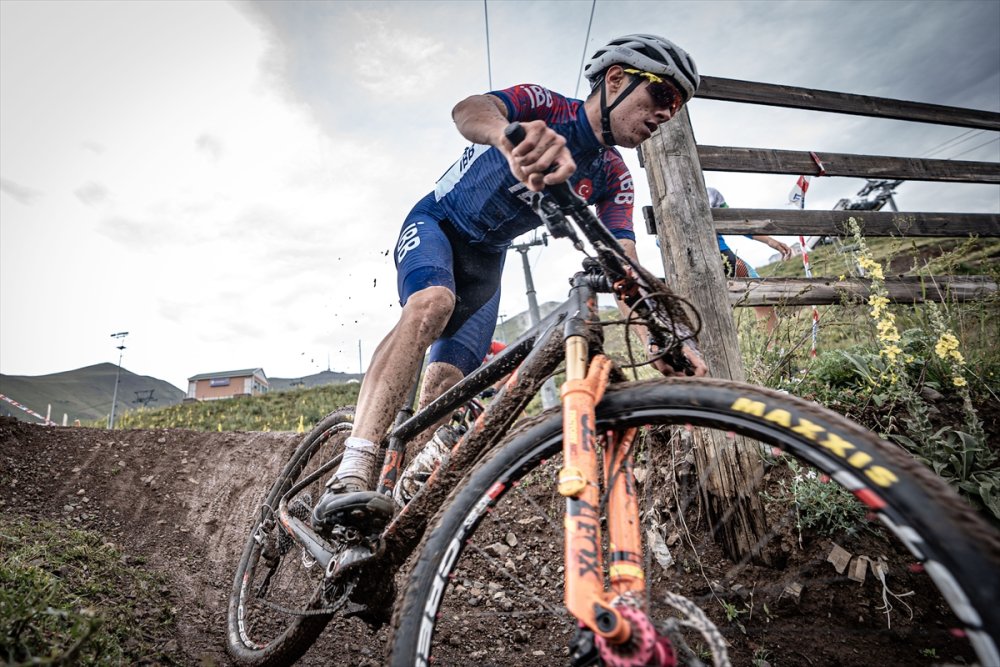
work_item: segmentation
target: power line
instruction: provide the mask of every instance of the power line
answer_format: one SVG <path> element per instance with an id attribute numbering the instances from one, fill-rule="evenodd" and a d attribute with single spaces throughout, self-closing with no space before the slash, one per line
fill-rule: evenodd
<path id="1" fill-rule="evenodd" d="M 488 69 L 489 90 L 493 89 L 492 79 L 491 56 L 489 33 L 490 35 L 488 17 L 487 0 L 484 0 L 484 14 L 486 38 L 487 61 Z"/>
<path id="2" fill-rule="evenodd" d="M 1000 141 L 1000 137 L 996 137 L 992 139 L 967 150 L 952 156 L 946 159 L 950 160 L 974 151 L 982 147 L 995 142 Z"/>
<path id="3" fill-rule="evenodd" d="M 985 132 L 985 130 L 970 129 L 936 146 L 925 153 L 923 157 L 930 157 L 947 147 L 952 148 L 957 145 L 973 138 L 974 135 Z"/>
<path id="4" fill-rule="evenodd" d="M 592 0 L 592 6 L 588 23 L 587 31 L 583 46 L 583 51 L 581 58 L 574 97 L 579 98 L 579 88 L 586 56 L 587 52 L 587 47 L 591 30 L 596 4 L 596 0 Z"/>

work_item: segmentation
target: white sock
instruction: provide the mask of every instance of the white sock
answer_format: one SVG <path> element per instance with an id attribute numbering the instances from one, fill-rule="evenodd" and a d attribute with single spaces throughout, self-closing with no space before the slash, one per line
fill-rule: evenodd
<path id="1" fill-rule="evenodd" d="M 367 490 L 372 474 L 376 458 L 378 447 L 370 441 L 362 438 L 351 436 L 345 442 L 345 450 L 342 459 L 335 476 L 348 485 L 356 485 Z"/>

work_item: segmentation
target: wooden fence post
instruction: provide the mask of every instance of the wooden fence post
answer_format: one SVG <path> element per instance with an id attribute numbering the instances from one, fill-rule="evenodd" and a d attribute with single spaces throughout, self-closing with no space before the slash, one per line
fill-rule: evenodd
<path id="1" fill-rule="evenodd" d="M 692 302 L 703 318 L 699 346 L 712 376 L 745 381 L 730 302 L 698 154 L 687 110 L 683 108 L 674 119 L 664 125 L 641 147 L 648 177 L 667 283 L 674 291 Z M 715 536 L 730 558 L 737 560 L 752 554 L 759 560 L 764 560 L 755 551 L 767 532 L 763 505 L 757 491 L 763 471 L 757 444 L 743 439 L 733 441 L 714 431 L 701 431 L 695 441 L 695 457 L 708 516 Z"/>

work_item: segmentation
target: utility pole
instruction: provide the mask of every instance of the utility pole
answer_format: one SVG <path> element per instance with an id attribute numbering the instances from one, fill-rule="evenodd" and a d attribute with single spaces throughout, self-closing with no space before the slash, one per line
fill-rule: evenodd
<path id="1" fill-rule="evenodd" d="M 543 233 L 541 239 L 537 238 L 529 242 L 511 246 L 510 249 L 516 251 L 521 254 L 526 286 L 526 292 L 529 308 L 529 321 L 533 327 L 538 325 L 540 321 L 540 312 L 538 306 L 529 263 L 527 253 L 531 247 L 539 245 L 547 245 L 547 234 Z M 559 405 L 554 380 L 550 377 L 543 385 L 541 393 L 542 403 L 545 409 Z"/>
<path id="2" fill-rule="evenodd" d="M 362 342 L 360 338 L 358 342 L 359 364 L 359 375 L 363 375 L 362 351 Z"/>
<path id="3" fill-rule="evenodd" d="M 122 360 L 125 347 L 123 342 L 128 333 L 128 331 L 111 334 L 111 337 L 117 339 L 120 344 L 116 347 L 120 351 L 113 394 L 112 404 L 108 424 L 108 429 L 113 429 L 115 420 L 115 412 Z"/>

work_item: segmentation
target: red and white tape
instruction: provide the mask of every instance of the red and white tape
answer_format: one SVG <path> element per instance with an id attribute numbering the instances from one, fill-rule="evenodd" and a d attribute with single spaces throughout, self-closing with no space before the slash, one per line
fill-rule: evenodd
<path id="1" fill-rule="evenodd" d="M 32 416 L 42 421 L 44 425 L 56 425 L 51 420 L 34 411 L 26 406 L 12 399 L 5 395 L 0 394 L 0 399 L 1 399 L 22 410 Z"/>
<path id="2" fill-rule="evenodd" d="M 802 175 L 798 178 L 789 195 L 789 202 L 796 205 L 804 210 L 805 196 L 808 190 L 811 177 Z M 817 353 L 817 343 L 819 318 L 817 306 L 812 305 L 811 356 L 815 357 Z M 806 241 L 804 236 L 800 234 L 799 239 L 802 252 L 802 258 L 806 278 L 812 278 Z M 819 175 L 821 176 L 826 172 L 816 153 L 810 153 L 820 169 Z"/>

